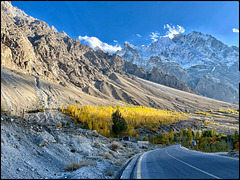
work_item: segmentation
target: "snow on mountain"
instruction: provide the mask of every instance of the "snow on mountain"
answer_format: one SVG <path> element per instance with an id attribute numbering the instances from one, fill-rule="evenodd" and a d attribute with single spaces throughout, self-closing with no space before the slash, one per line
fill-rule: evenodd
<path id="1" fill-rule="evenodd" d="M 218 81 L 208 81 L 221 84 L 233 94 L 233 97 L 225 98 L 227 97 L 218 97 L 219 93 L 211 97 L 219 100 L 223 100 L 229 102 L 238 102 L 239 93 L 237 78 L 238 80 L 239 54 L 239 48 L 235 46 L 230 47 L 210 35 L 201 33 L 201 32 L 192 31 L 190 34 L 181 34 L 175 35 L 173 39 L 166 37 L 160 37 L 159 39 L 148 46 L 139 46 L 133 45 L 127 42 L 124 43 L 122 50 L 116 52 L 116 54 L 120 56 L 124 59 L 145 68 L 145 69 L 150 70 L 154 67 L 161 69 L 167 73 L 175 76 L 180 80 L 186 82 L 190 87 L 200 89 L 203 94 L 207 96 L 209 90 L 205 87 L 197 87 L 203 84 L 202 80 L 200 85 L 199 82 L 203 75 L 205 75 L 211 79 L 218 79 Z"/>

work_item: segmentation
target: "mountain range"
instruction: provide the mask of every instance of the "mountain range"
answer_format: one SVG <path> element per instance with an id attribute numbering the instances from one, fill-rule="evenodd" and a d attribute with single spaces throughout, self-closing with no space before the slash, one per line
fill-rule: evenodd
<path id="1" fill-rule="evenodd" d="M 182 79 L 174 74 L 169 74 L 165 69 L 158 66 L 151 68 L 146 68 L 147 64 L 155 61 L 160 63 L 163 60 L 153 52 L 149 62 L 143 63 L 151 55 L 146 53 L 146 59 L 139 58 L 131 62 L 125 60 L 128 53 L 122 53 L 132 51 L 135 53 L 134 57 L 140 57 L 139 50 L 143 48 L 149 51 L 154 51 L 164 41 L 158 41 L 150 46 L 139 48 L 126 43 L 121 51 L 114 54 L 107 53 L 100 50 L 95 50 L 88 46 L 80 43 L 78 39 L 72 39 L 64 32 L 58 32 L 53 26 L 51 27 L 46 23 L 28 15 L 23 11 L 13 6 L 7 1 L 1 2 L 1 71 L 1 109 L 18 113 L 23 110 L 30 110 L 39 107 L 61 107 L 76 103 L 82 104 L 103 105 L 125 105 L 125 103 L 162 108 L 170 110 L 178 110 L 186 112 L 200 110 L 198 109 L 206 110 L 210 108 L 215 104 L 215 108 L 224 107 L 232 107 L 232 104 L 212 100 L 199 95 L 197 91 L 201 86 L 199 82 L 197 88 L 186 84 L 193 81 L 184 81 L 184 75 L 186 75 L 186 79 L 193 79 L 192 74 L 184 69 L 176 62 L 169 60 L 174 66 L 168 66 L 165 68 L 175 69 L 176 73 L 181 71 L 183 75 Z M 206 76 L 199 81 L 205 83 L 207 79 L 210 83 L 213 80 Z M 235 62 L 228 67 L 237 69 L 234 65 L 239 62 Z M 176 38 L 172 40 L 165 40 L 173 45 Z M 174 50 L 171 56 L 175 53 L 181 53 Z M 169 44 L 169 48 L 175 47 Z M 180 49 L 180 45 L 176 46 Z M 217 66 L 215 72 L 217 72 Z"/>
<path id="2" fill-rule="evenodd" d="M 239 48 L 235 46 L 230 47 L 210 35 L 201 33 L 201 32 L 192 31 L 190 34 L 177 34 L 171 39 L 168 37 L 160 37 L 159 39 L 148 46 L 142 45 L 141 47 L 125 42 L 122 49 L 115 53 L 128 61 L 138 65 L 149 71 L 155 68 L 161 69 L 163 71 L 168 74 L 176 77 L 181 81 L 186 83 L 190 87 L 202 95 L 208 97 L 232 103 L 239 103 L 239 82 L 237 81 L 239 78 Z"/>

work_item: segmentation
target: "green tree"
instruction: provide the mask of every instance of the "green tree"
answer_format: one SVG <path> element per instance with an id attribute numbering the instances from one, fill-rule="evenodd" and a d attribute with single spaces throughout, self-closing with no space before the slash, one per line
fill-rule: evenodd
<path id="1" fill-rule="evenodd" d="M 183 138 L 183 129 L 184 131 L 183 127 L 181 127 L 179 132 L 180 138 Z"/>
<path id="2" fill-rule="evenodd" d="M 192 139 L 193 141 L 193 136 L 192 131 L 190 126 L 188 126 L 188 140 L 191 144 Z"/>
<path id="3" fill-rule="evenodd" d="M 127 130 L 128 127 L 126 122 L 124 118 L 122 116 L 118 108 L 116 111 L 116 113 L 115 111 L 112 115 L 113 126 L 112 124 L 112 130 L 115 135 L 119 136 L 120 132 Z"/>
<path id="4" fill-rule="evenodd" d="M 88 123 L 86 122 L 85 121 L 82 127 L 82 129 L 89 129 Z"/>
<path id="5" fill-rule="evenodd" d="M 159 133 L 160 134 L 157 134 L 156 138 L 155 136 L 156 141 L 158 144 L 162 144 L 163 142 L 163 134 Z"/>
<path id="6" fill-rule="evenodd" d="M 223 140 L 219 140 L 221 141 L 216 144 L 216 148 L 217 150 L 215 151 L 220 152 L 225 152 L 229 150 L 228 145 L 224 139 L 221 139 Z"/>
<path id="7" fill-rule="evenodd" d="M 166 133 L 164 133 L 163 138 L 164 143 L 167 144 L 169 143 L 169 139 Z"/>
<path id="8" fill-rule="evenodd" d="M 201 135 L 200 136 L 200 132 L 199 129 L 196 133 L 196 135 L 195 139 L 198 140 L 200 139 Z"/>
<path id="9" fill-rule="evenodd" d="M 202 137 L 214 137 L 216 134 L 214 130 L 210 129 L 211 130 L 204 130 L 202 134 Z"/>
<path id="10" fill-rule="evenodd" d="M 172 128 L 169 134 L 168 133 L 169 140 L 172 144 L 174 140 L 174 133 Z"/>

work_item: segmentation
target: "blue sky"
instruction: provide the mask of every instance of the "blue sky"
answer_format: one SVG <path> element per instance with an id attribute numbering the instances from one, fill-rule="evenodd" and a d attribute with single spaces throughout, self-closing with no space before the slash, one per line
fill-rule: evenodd
<path id="1" fill-rule="evenodd" d="M 141 46 L 142 45 L 148 45 L 161 36 L 167 36 L 171 37 L 178 33 L 188 34 L 192 31 L 199 31 L 205 34 L 210 34 L 229 46 L 234 45 L 239 47 L 239 1 L 149 1 L 63 1 L 12 1 L 12 5 L 16 6 L 27 14 L 36 18 L 42 20 L 51 26 L 53 25 L 59 32 L 64 31 L 73 39 L 79 38 L 82 43 L 94 46 L 98 45 L 107 51 L 113 52 L 123 46 L 124 41 Z"/>

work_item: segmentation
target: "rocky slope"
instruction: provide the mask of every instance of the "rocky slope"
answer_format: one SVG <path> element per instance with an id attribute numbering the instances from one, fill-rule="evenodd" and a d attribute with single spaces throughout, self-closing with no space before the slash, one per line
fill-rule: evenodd
<path id="1" fill-rule="evenodd" d="M 7 1 L 2 1 L 1 6 L 1 66 L 3 70 L 1 79 L 2 89 L 1 93 L 3 108 L 10 111 L 21 112 L 20 108 L 27 109 L 33 106 L 40 106 L 44 107 L 68 105 L 72 99 L 76 99 L 73 103 L 77 102 L 82 103 L 98 104 L 97 101 L 105 105 L 105 101 L 116 102 L 112 104 L 117 104 L 121 101 L 137 105 L 172 108 L 174 106 L 168 106 L 164 105 L 158 93 L 159 89 L 153 89 L 150 98 L 148 88 L 142 89 L 142 85 L 135 81 L 135 76 L 158 83 L 189 92 L 197 92 L 173 76 L 157 68 L 153 68 L 149 71 L 130 62 L 124 60 L 119 56 L 115 54 L 111 55 L 100 50 L 94 50 L 88 46 L 80 43 L 78 39 L 74 40 L 68 37 L 66 33 L 59 33 L 54 27 L 50 27 L 44 22 L 27 15 L 21 10 L 13 6 Z M 188 79 L 188 73 L 177 63 L 170 61 L 176 66 L 170 70 L 182 76 L 181 80 Z M 206 81 L 203 79 L 196 89 L 202 92 L 201 88 Z M 150 59 L 153 61 L 157 58 L 157 56 Z M 126 79 L 125 83 L 119 79 Z M 232 92 L 235 96 L 235 88 Z M 87 93 L 92 96 L 83 95 Z M 73 90 L 76 93 L 69 93 Z M 180 68 L 182 73 L 178 73 Z M 23 84 L 26 84 L 24 88 Z"/>
<path id="2" fill-rule="evenodd" d="M 238 103 L 239 93 L 238 71 L 239 63 L 239 48 L 234 46 L 229 47 L 220 41 L 210 35 L 204 34 L 194 31 L 188 34 L 178 34 L 172 39 L 167 37 L 163 37 L 148 46 L 143 46 L 139 47 L 125 42 L 122 49 L 115 53 L 123 58 L 150 71 L 153 67 L 158 68 L 171 75 L 175 76 L 180 80 L 184 82 L 201 94 L 208 97 L 233 103 Z"/>
<path id="3" fill-rule="evenodd" d="M 69 117 L 56 110 L 48 110 L 45 112 L 41 112 L 30 115 L 28 118 L 24 119 L 18 117 L 10 116 L 1 113 L 1 179 L 90 179 L 113 179 L 121 166 L 125 161 L 134 155 L 141 152 L 152 149 L 154 145 L 146 145 L 123 141 L 116 139 L 103 137 L 95 131 L 86 130 L 79 128 L 75 128 L 75 124 L 71 121 Z M 80 164 L 79 169 L 71 173 L 70 169 L 72 163 L 76 163 Z M 58 122 L 70 122 L 70 127 L 57 127 Z"/>
<path id="4" fill-rule="evenodd" d="M 16 7 L 13 7 L 9 1 L 2 1 L 1 6 L 1 83 L 2 87 L 1 96 L 1 109 L 9 111 L 19 114 L 23 109 L 30 110 L 39 107 L 61 107 L 76 103 L 98 105 L 121 105 L 123 101 L 131 104 L 138 105 L 149 106 L 171 110 L 192 111 L 209 108 L 209 101 L 213 104 L 219 104 L 215 107 L 232 107 L 232 104 L 226 104 L 208 99 L 190 95 L 192 97 L 201 100 L 202 104 L 194 102 L 192 107 L 185 104 L 192 104 L 192 100 L 184 99 L 189 95 L 179 91 L 179 98 L 183 101 L 178 101 L 171 97 L 171 93 L 165 93 L 173 90 L 169 88 L 165 91 L 161 91 L 154 86 L 147 84 L 143 81 L 139 81 L 136 77 L 142 78 L 188 92 L 194 92 L 186 84 L 180 81 L 175 77 L 168 74 L 159 69 L 155 68 L 149 71 L 123 59 L 119 56 L 115 54 L 111 55 L 100 50 L 95 51 L 91 48 L 80 43 L 79 40 L 74 40 L 68 37 L 64 32 L 60 33 L 53 27 L 50 28 L 46 23 L 37 19 L 27 15 Z"/>
<path id="5" fill-rule="evenodd" d="M 71 39 L 65 32 L 59 33 L 52 25 L 51 29 L 46 23 L 42 21 L 27 15 L 21 10 L 16 7 L 13 7 L 10 2 L 5 1 L 1 3 L 1 66 L 4 67 L 21 72 L 24 72 L 42 79 L 57 83 L 65 87 L 71 85 L 78 87 L 85 93 L 103 98 L 107 97 L 110 93 L 99 88 L 103 86 L 110 89 L 110 91 L 116 91 L 110 77 L 114 73 L 130 75 L 135 75 L 142 78 L 149 79 L 155 82 L 161 83 L 165 85 L 189 92 L 195 92 L 184 83 L 158 69 L 152 71 L 148 71 L 124 60 L 120 57 L 116 55 L 112 55 L 99 50 L 96 51 L 91 48 L 80 43 L 78 39 L 75 40 Z M 129 94 L 124 94 L 124 96 L 120 95 L 116 100 L 123 100 L 129 103 L 133 101 L 125 99 L 125 96 L 132 96 Z"/>

